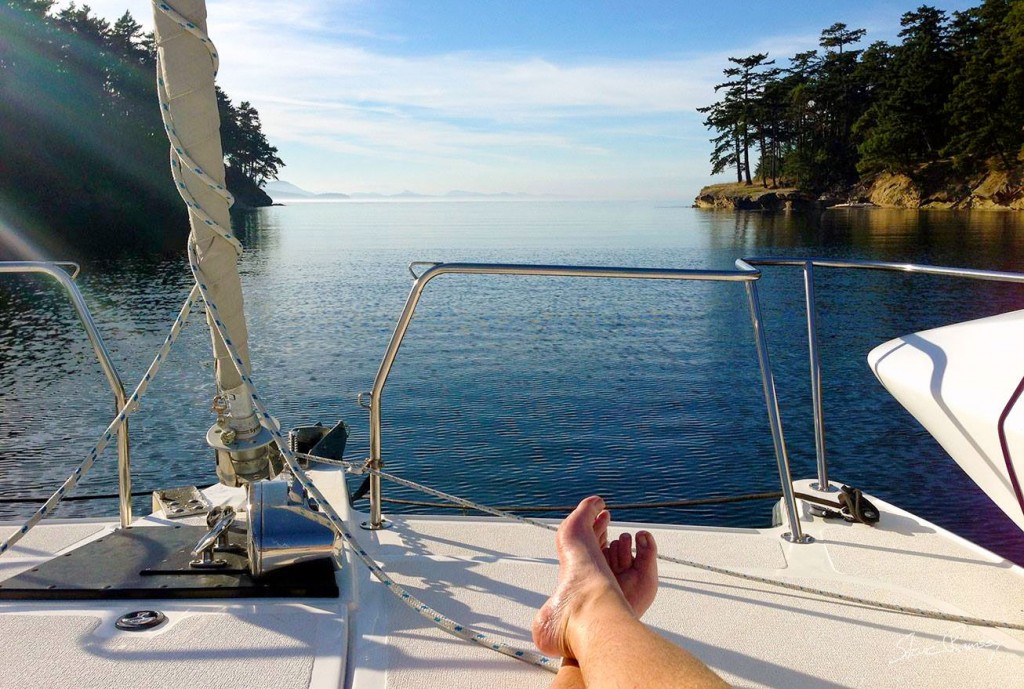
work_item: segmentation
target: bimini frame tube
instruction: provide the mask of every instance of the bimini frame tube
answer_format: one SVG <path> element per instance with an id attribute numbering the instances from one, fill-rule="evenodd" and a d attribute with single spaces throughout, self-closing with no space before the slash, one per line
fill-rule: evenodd
<path id="1" fill-rule="evenodd" d="M 795 543 L 810 543 L 814 539 L 803 534 L 799 518 L 799 512 L 796 502 L 787 451 L 784 438 L 773 373 L 772 371 L 756 283 L 752 281 L 745 284 L 759 363 L 766 406 L 770 424 L 784 502 L 791 531 L 783 534 L 783 538 Z M 755 270 L 750 264 L 741 259 L 736 261 L 737 267 L 742 270 Z"/>
<path id="2" fill-rule="evenodd" d="M 33 273 L 45 275 L 55 280 L 66 292 L 85 331 L 115 398 L 116 409 L 118 414 L 125 410 L 126 402 L 125 389 L 84 300 L 73 279 L 78 274 L 79 266 L 73 263 L 19 262 L 0 262 L 0 273 Z M 119 514 L 121 527 L 130 526 L 132 519 L 131 488 L 131 466 L 128 422 L 126 419 L 118 429 L 117 442 L 118 454 Z M 69 266 L 73 269 L 70 276 L 61 266 Z"/>
<path id="3" fill-rule="evenodd" d="M 683 280 L 732 282 L 745 282 L 748 288 L 760 277 L 760 271 L 745 264 L 732 271 L 693 270 L 543 265 L 452 263 L 427 263 L 417 262 L 409 266 L 414 279 L 410 293 L 374 380 L 370 403 L 370 447 L 369 468 L 379 471 L 383 466 L 381 450 L 381 404 L 384 387 L 403 340 L 411 322 L 420 297 L 428 282 L 436 277 L 447 274 L 505 275 L 636 279 Z M 381 480 L 379 475 L 371 473 L 369 477 L 370 501 L 370 520 L 362 525 L 368 529 L 380 529 L 387 525 L 382 516 Z M 783 482 L 792 502 L 792 487 L 787 464 Z M 415 272 L 416 267 L 427 267 L 420 275 Z M 776 437 L 782 443 L 781 426 Z M 759 320 L 754 333 L 760 333 Z M 778 421 L 777 408 L 774 420 Z M 799 523 L 794 528 L 799 532 Z M 773 425 L 773 438 L 776 433 Z M 774 383 L 771 388 L 774 395 Z"/>

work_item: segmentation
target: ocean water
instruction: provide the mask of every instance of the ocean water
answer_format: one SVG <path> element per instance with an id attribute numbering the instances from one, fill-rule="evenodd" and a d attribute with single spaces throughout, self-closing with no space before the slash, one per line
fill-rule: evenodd
<path id="1" fill-rule="evenodd" d="M 739 284 L 514 277 L 443 276 L 428 286 L 383 396 L 383 454 L 390 472 L 492 505 L 568 505 L 595 491 L 618 504 L 778 491 L 778 481 L 743 288 Z M 367 455 L 368 414 L 354 401 L 371 383 L 410 288 L 410 261 L 465 261 L 727 269 L 741 256 L 807 256 L 904 261 L 1005 270 L 1024 270 L 1024 220 L 1015 214 L 849 210 L 810 214 L 717 213 L 647 202 L 491 201 L 297 203 L 239 215 L 235 227 L 247 251 L 240 260 L 255 378 L 283 427 L 344 419 L 353 431 L 346 456 L 360 460 Z M 1024 537 L 875 381 L 864 360 L 871 347 L 907 332 L 1024 307 L 1024 292 L 1018 287 L 895 274 L 820 270 L 817 279 L 826 429 L 832 478 L 859 486 L 1022 563 Z M 86 453 L 112 415 L 112 398 L 69 306 L 41 279 L 6 279 L 0 282 L 0 499 L 0 518 L 28 517 L 36 505 L 13 501 L 49 494 Z M 135 489 L 215 482 L 212 452 L 204 443 L 213 391 L 208 331 L 197 313 L 131 423 Z M 78 281 L 127 387 L 135 386 L 191 286 L 184 259 L 136 259 L 88 264 Z M 775 267 L 759 282 L 794 477 L 814 476 L 815 466 L 800 271 Z M 772 500 L 693 509 L 625 510 L 615 518 L 735 526 L 770 524 Z M 116 453 L 110 448 L 76 493 L 96 495 L 116 492 Z M 115 500 L 66 503 L 60 515 L 114 515 Z M 385 484 L 386 498 L 432 499 Z M 134 509 L 147 511 L 148 499 L 139 498 Z"/>

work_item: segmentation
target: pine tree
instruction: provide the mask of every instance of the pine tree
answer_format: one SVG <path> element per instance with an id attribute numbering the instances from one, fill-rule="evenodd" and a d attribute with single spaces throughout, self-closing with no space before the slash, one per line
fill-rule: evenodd
<path id="1" fill-rule="evenodd" d="M 726 160 L 737 166 L 737 181 L 752 185 L 749 150 L 758 137 L 758 127 L 759 103 L 761 92 L 768 74 L 767 70 L 775 61 L 767 61 L 768 53 L 761 53 L 742 58 L 727 58 L 737 66 L 726 68 L 722 73 L 731 80 L 715 86 L 715 92 L 724 91 L 723 101 L 697 110 L 703 114 L 709 114 L 704 125 L 720 132 L 712 141 L 715 145 L 711 160 L 714 169 L 722 171 L 726 164 L 722 162 Z M 725 153 L 727 141 L 732 143 L 735 152 L 729 154 Z"/>
<path id="2" fill-rule="evenodd" d="M 221 121 L 221 139 L 226 163 L 252 183 L 262 188 L 266 182 L 277 177 L 279 169 L 285 165 L 277 155 L 278 149 L 270 144 L 263 132 L 258 112 L 249 101 L 244 101 L 236 108 L 221 89 L 217 88 L 218 107 Z"/>
<path id="3" fill-rule="evenodd" d="M 909 171 L 919 164 L 936 158 L 948 141 L 948 119 L 944 107 L 952 89 L 949 75 L 953 70 L 953 51 L 946 12 L 927 6 L 921 6 L 917 10 L 903 14 L 901 21 L 903 43 L 894 49 L 891 79 L 887 80 L 884 91 L 856 126 L 864 139 L 859 148 L 861 160 L 857 167 L 861 172 L 888 171 Z"/>
<path id="4" fill-rule="evenodd" d="M 1024 142 L 1024 88 L 1020 83 L 1024 76 L 1024 8 L 1021 3 L 1008 0 L 988 0 L 980 6 L 957 15 L 954 25 L 954 40 L 962 65 L 946 108 L 953 134 L 943 153 L 956 157 L 961 168 L 968 169 L 979 167 L 993 157 L 1004 169 L 1015 165 Z"/>
<path id="5" fill-rule="evenodd" d="M 740 115 L 735 102 L 727 101 L 721 101 L 712 105 L 696 109 L 702 114 L 707 114 L 704 124 L 707 128 L 717 130 L 719 135 L 710 140 L 713 145 L 710 161 L 712 168 L 712 174 L 720 174 L 730 167 L 736 167 L 737 183 L 741 183 L 743 179 L 743 166 L 740 151 L 741 147 L 737 125 Z"/>

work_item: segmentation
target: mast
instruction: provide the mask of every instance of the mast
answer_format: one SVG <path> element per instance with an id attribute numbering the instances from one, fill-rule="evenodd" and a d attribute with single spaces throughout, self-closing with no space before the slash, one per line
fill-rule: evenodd
<path id="1" fill-rule="evenodd" d="M 231 233 L 229 208 L 233 200 L 225 187 L 225 173 L 214 79 L 217 68 L 216 51 L 206 37 L 206 0 L 153 0 L 157 54 L 157 76 L 165 127 L 171 142 L 172 175 L 188 208 L 197 277 L 201 275 L 209 297 L 218 307 L 223 329 L 239 356 L 246 376 L 251 372 L 241 284 L 236 262 L 242 249 Z M 208 309 L 207 318 L 211 331 L 218 394 L 213 406 L 219 419 L 206 438 L 216 448 L 220 481 L 232 485 L 267 477 L 269 433 L 261 428 L 243 383 Z"/>

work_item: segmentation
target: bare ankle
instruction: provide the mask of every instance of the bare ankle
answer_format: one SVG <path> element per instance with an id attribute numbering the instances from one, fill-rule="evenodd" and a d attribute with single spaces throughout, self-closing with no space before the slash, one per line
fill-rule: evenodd
<path id="1" fill-rule="evenodd" d="M 638 619 L 618 588 L 603 582 L 595 582 L 595 587 L 579 599 L 579 603 L 568 620 L 565 630 L 566 657 L 577 659 L 595 646 L 594 639 L 602 635 L 602 627 L 606 633 L 609 625 L 638 622 Z"/>

